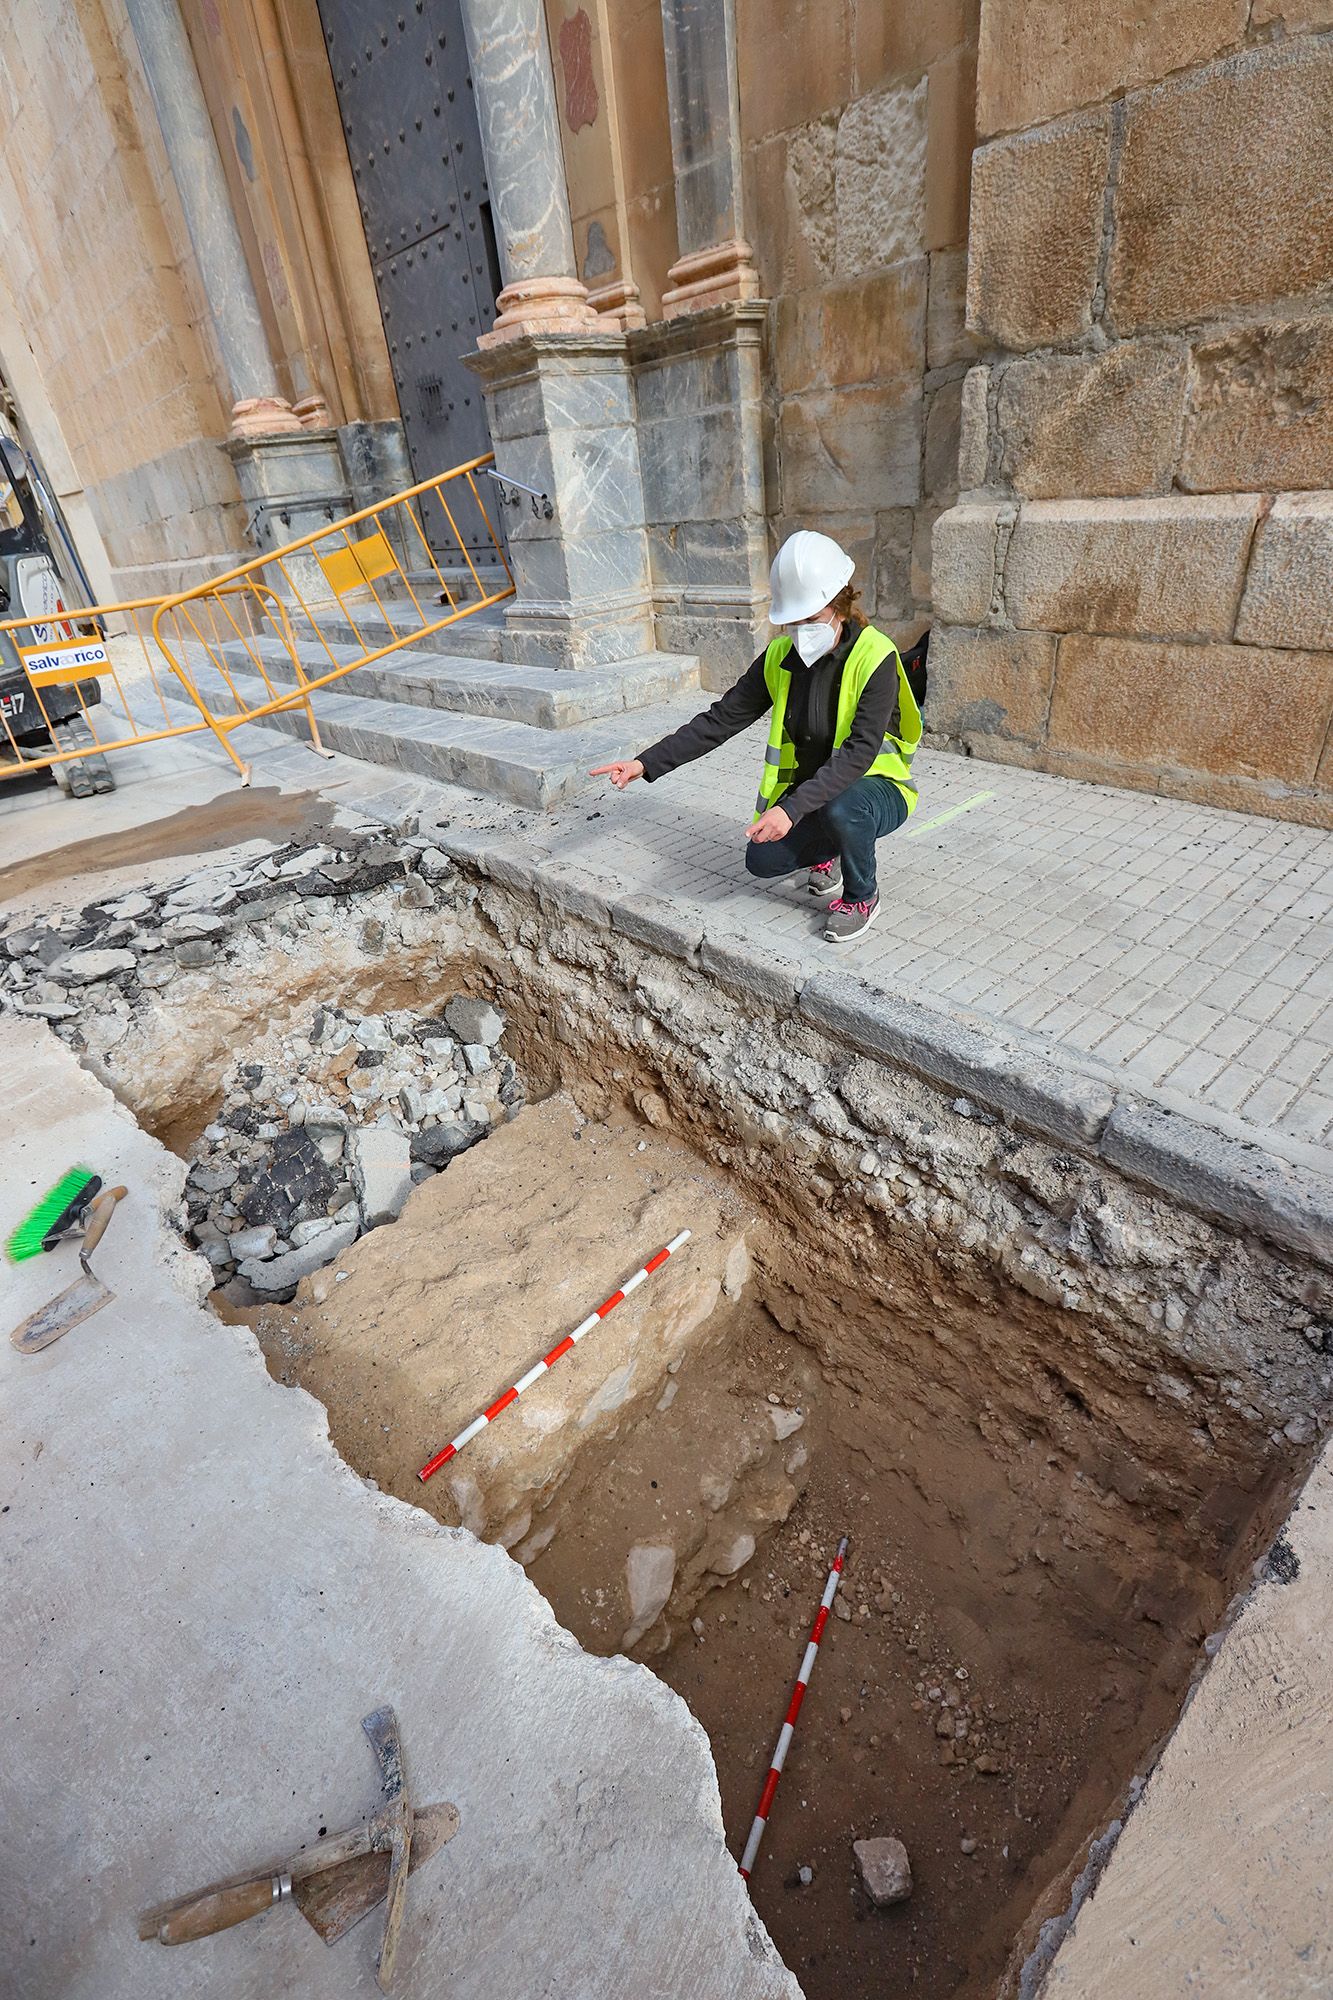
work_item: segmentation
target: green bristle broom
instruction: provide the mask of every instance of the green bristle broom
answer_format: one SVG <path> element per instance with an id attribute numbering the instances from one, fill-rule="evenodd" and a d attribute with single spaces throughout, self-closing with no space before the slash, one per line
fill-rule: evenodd
<path id="1" fill-rule="evenodd" d="M 83 1168 L 74 1168 L 65 1173 L 7 1239 L 5 1246 L 6 1255 L 11 1262 L 23 1261 L 53 1247 L 58 1239 L 75 1227 L 81 1214 L 102 1185 L 100 1177 Z"/>

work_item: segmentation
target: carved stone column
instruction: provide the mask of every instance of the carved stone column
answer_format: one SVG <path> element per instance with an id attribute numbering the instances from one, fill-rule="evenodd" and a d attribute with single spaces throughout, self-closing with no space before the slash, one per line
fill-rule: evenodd
<path id="1" fill-rule="evenodd" d="M 218 147 L 177 0 L 126 0 L 126 9 L 137 44 L 213 321 L 233 404 L 231 438 L 248 439 L 301 432 L 301 422 L 282 394 L 233 208 Z"/>
<path id="2" fill-rule="evenodd" d="M 504 288 L 497 302 L 499 313 L 494 327 L 477 341 L 482 349 L 525 335 L 584 331 L 598 325 L 584 286 L 577 277 L 560 134 L 542 0 L 462 0 L 462 11 Z"/>
<path id="3" fill-rule="evenodd" d="M 734 0 L 661 0 L 680 256 L 668 273 L 669 287 L 662 299 L 666 319 L 721 304 L 755 298 L 760 290 L 752 253 L 741 227 L 741 159 Z"/>

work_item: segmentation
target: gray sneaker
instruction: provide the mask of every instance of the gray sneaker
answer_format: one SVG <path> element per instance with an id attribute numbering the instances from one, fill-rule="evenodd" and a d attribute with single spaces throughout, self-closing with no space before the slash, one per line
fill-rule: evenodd
<path id="1" fill-rule="evenodd" d="M 830 861 L 812 866 L 808 875 L 806 887 L 809 895 L 822 899 L 837 895 L 843 886 L 840 859 L 836 857 Z"/>
<path id="2" fill-rule="evenodd" d="M 879 914 L 880 897 L 876 893 L 868 902 L 852 902 L 838 896 L 828 907 L 823 935 L 825 941 L 839 944 L 849 942 L 863 934 Z"/>

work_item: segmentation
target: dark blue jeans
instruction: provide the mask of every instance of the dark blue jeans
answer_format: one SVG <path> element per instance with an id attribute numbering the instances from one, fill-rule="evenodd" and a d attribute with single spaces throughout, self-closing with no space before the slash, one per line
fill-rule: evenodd
<path id="1" fill-rule="evenodd" d="M 825 807 L 797 821 L 787 835 L 779 841 L 747 844 L 745 859 L 748 873 L 761 879 L 772 879 L 840 857 L 844 881 L 842 895 L 851 902 L 868 902 L 876 893 L 876 841 L 901 826 L 908 814 L 904 796 L 892 780 L 876 775 L 861 777 Z"/>

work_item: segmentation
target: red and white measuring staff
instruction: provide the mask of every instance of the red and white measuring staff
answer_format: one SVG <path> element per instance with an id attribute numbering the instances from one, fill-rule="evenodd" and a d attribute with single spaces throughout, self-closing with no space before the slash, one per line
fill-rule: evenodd
<path id="1" fill-rule="evenodd" d="M 815 1661 L 843 1569 L 849 1539 L 845 1535 L 840 1541 L 799 1671 L 787 1713 L 780 1732 L 739 1868 L 741 1878 L 748 1880 L 756 1858 Z"/>
<path id="2" fill-rule="evenodd" d="M 417 1477 L 424 1483 L 569 1351 L 619 1304 L 688 1241 L 692 1232 L 686 1228 L 676 1236 L 579 1325 L 492 1404 L 477 1416 L 447 1445 L 419 1470 Z"/>

